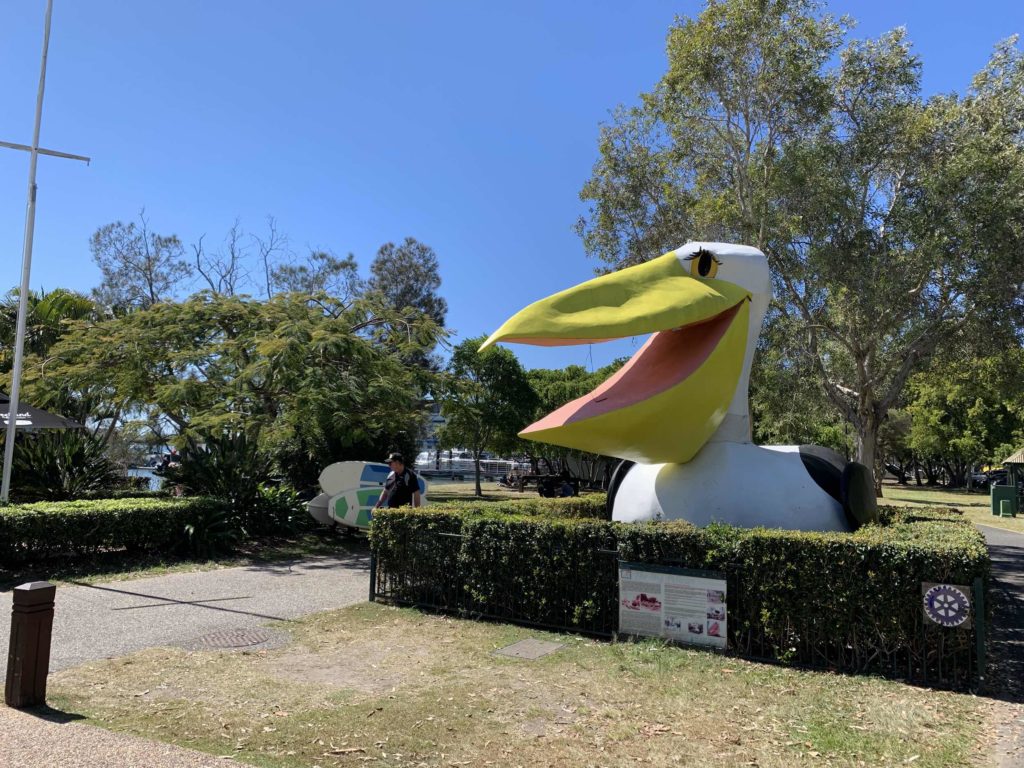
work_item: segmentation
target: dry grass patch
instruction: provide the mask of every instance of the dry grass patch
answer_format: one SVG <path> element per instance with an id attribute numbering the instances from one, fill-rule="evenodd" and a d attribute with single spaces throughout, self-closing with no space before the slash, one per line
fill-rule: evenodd
<path id="1" fill-rule="evenodd" d="M 364 765 L 409 766 L 615 766 L 639 763 L 658 766 L 895 766 L 983 765 L 977 745 L 989 706 L 970 696 L 913 688 L 889 681 L 789 670 L 653 643 L 610 644 L 503 625 L 469 622 L 368 604 L 318 615 L 289 625 L 295 642 L 286 648 L 250 653 L 192 653 L 162 648 L 62 672 L 51 680 L 52 699 L 63 709 L 84 714 L 97 724 L 234 757 L 258 766 L 291 767 Z M 528 636 L 564 643 L 562 650 L 535 662 L 495 656 L 492 651 Z"/>

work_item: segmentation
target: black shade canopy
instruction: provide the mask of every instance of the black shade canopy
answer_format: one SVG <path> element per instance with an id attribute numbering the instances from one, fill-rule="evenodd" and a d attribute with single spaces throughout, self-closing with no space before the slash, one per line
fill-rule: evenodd
<path id="1" fill-rule="evenodd" d="M 73 420 L 20 402 L 17 415 L 16 427 L 20 430 L 57 429 L 74 429 L 83 428 L 83 425 Z M 10 398 L 6 393 L 0 392 L 0 428 L 6 429 L 9 423 L 10 405 Z"/>

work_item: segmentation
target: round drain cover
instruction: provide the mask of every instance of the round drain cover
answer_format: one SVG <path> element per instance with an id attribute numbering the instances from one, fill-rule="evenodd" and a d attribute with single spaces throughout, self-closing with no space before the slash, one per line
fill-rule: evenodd
<path id="1" fill-rule="evenodd" d="M 198 643 L 202 647 L 223 649 L 228 648 L 236 648 L 252 646 L 268 642 L 272 638 L 268 632 L 257 629 L 233 629 L 217 631 L 199 638 Z"/>

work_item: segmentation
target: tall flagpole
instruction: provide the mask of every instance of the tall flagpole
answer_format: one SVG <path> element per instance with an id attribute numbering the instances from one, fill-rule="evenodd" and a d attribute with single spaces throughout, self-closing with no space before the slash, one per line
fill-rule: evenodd
<path id="1" fill-rule="evenodd" d="M 52 0 L 47 0 L 40 74 L 36 105 L 33 139 L 31 146 L 21 283 L 20 287 L 13 374 L 9 408 L 0 497 L 0 503 L 8 503 L 10 485 L 20 392 L 30 275 L 35 220 L 36 184 L 36 170 L 39 151 L 39 141 L 52 10 Z"/>

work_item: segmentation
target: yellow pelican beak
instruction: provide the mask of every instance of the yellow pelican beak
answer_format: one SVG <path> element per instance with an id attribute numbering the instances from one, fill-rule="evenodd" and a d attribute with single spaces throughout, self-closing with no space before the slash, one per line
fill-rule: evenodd
<path id="1" fill-rule="evenodd" d="M 499 341 L 552 346 L 589 343 L 649 333 L 654 334 L 623 368 L 588 395 L 570 402 L 519 433 L 527 439 L 648 463 L 682 463 L 690 460 L 720 425 L 726 413 L 740 375 L 747 342 L 750 292 L 726 280 L 692 277 L 673 252 L 649 262 L 590 280 L 532 304 L 508 320 L 481 345 L 481 350 Z"/>

